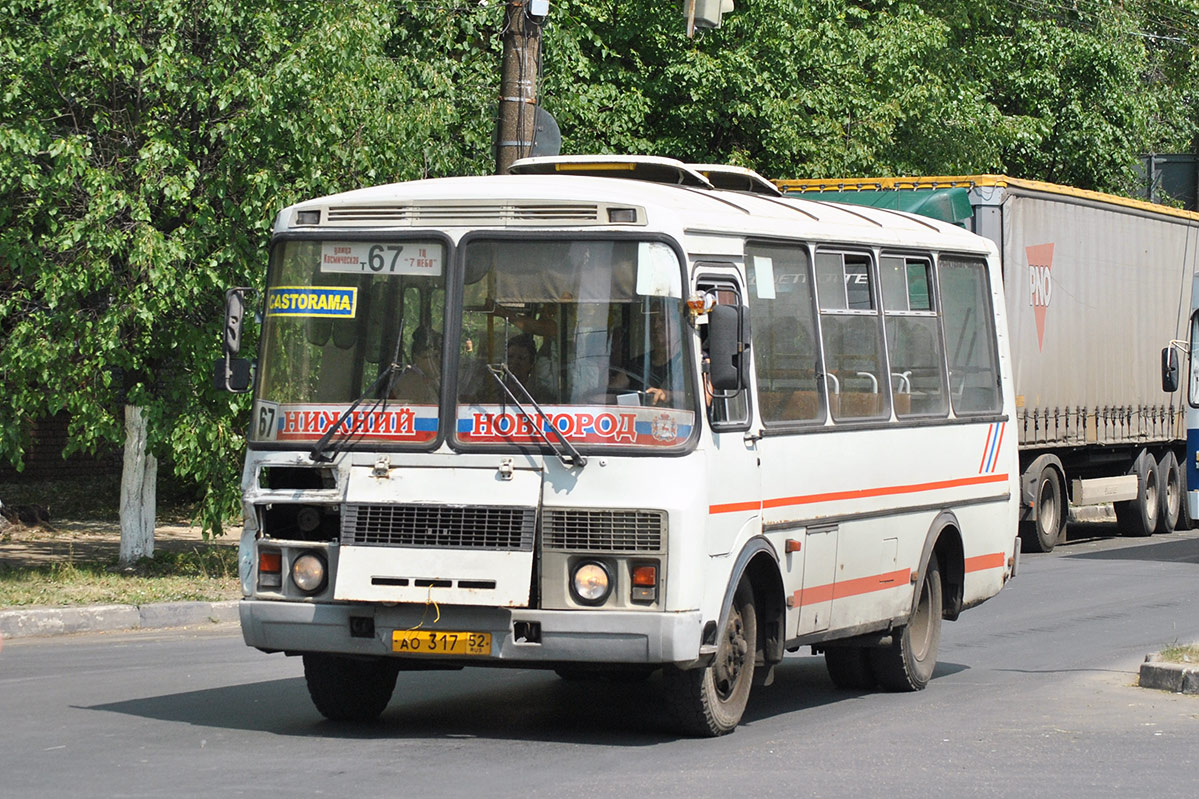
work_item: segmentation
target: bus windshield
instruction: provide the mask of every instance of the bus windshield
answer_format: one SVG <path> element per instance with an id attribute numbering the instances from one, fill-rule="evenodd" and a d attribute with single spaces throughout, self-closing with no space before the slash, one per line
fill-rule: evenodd
<path id="1" fill-rule="evenodd" d="M 436 241 L 286 240 L 275 247 L 269 272 L 261 360 L 261 375 L 251 428 L 251 440 L 259 442 L 314 442 L 333 430 L 353 443 L 425 444 L 437 438 L 445 307 L 445 245 Z"/>
<path id="2" fill-rule="evenodd" d="M 506 239 L 471 239 L 464 252 L 462 340 L 457 379 L 456 441 L 461 444 L 553 446 L 554 430 L 578 447 L 682 447 L 691 435 L 695 418 L 695 390 L 688 357 L 681 268 L 674 250 L 660 242 L 618 240 L 518 240 Z"/>

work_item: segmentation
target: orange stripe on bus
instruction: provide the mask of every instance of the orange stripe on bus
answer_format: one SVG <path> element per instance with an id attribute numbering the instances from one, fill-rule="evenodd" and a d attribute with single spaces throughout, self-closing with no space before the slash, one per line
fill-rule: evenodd
<path id="1" fill-rule="evenodd" d="M 743 502 L 711 505 L 709 509 L 709 514 L 715 514 L 744 511 L 760 511 L 761 503 L 757 501 L 754 502 Z"/>
<path id="2" fill-rule="evenodd" d="M 903 569 L 887 573 L 848 580 L 830 584 L 802 588 L 793 592 L 793 607 L 797 608 L 807 604 L 815 604 L 905 586 L 911 582 L 911 569 Z M 1003 567 L 1006 563 L 1006 555 L 1000 552 L 967 558 L 964 563 L 966 573 L 994 568 Z"/>
<path id="3" fill-rule="evenodd" d="M 817 503 L 847 499 L 862 499 L 889 496 L 995 483 L 1007 482 L 1008 474 L 989 474 L 950 480 L 925 483 L 843 491 L 763 500 L 762 502 L 741 502 L 710 505 L 709 514 L 715 514 L 791 506 Z"/>
<path id="4" fill-rule="evenodd" d="M 1006 565 L 1006 556 L 1003 552 L 977 556 L 965 559 L 964 564 L 966 573 L 996 568 L 1001 568 Z"/>
<path id="5" fill-rule="evenodd" d="M 838 583 L 803 588 L 794 592 L 793 601 L 796 607 L 806 604 L 812 604 L 850 597 L 893 588 L 906 586 L 910 583 L 911 569 L 901 569 L 893 572 L 837 582 Z"/>

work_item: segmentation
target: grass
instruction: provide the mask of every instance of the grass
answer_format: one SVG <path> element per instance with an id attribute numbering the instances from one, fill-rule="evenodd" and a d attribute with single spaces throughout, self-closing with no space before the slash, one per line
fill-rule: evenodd
<path id="1" fill-rule="evenodd" d="M 1163 661 L 1177 663 L 1199 663 L 1199 645 L 1172 645 L 1162 650 L 1160 656 Z"/>
<path id="2" fill-rule="evenodd" d="M 178 601 L 218 601 L 239 598 L 240 590 L 237 574 L 237 548 L 229 545 L 196 547 L 186 552 L 159 552 L 152 558 L 144 558 L 131 569 L 118 569 L 115 560 L 74 560 L 35 566 L 11 566 L 0 563 L 0 607 L 41 606 L 65 606 L 99 604 L 141 604 Z"/>
<path id="3" fill-rule="evenodd" d="M 94 604 L 141 604 L 178 601 L 219 601 L 240 598 L 236 538 L 222 538 L 214 542 L 180 540 L 156 542 L 154 558 L 144 558 L 128 569 L 118 567 L 119 537 L 119 475 L 108 474 L 85 478 L 0 484 L 0 499 L 8 506 L 32 504 L 49 505 L 50 523 L 44 528 L 20 526 L 0 535 L 0 608 L 76 606 Z M 160 525 L 188 525 L 194 508 L 189 498 L 163 480 L 160 472 L 157 517 Z M 26 557 L 32 552 L 42 552 L 39 557 Z"/>

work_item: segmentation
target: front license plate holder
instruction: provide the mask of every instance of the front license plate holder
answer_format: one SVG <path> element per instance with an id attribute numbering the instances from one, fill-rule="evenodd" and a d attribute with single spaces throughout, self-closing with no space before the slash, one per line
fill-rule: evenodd
<path id="1" fill-rule="evenodd" d="M 394 630 L 392 636 L 392 649 L 394 653 L 409 655 L 474 656 L 487 656 L 491 654 L 491 633 L 431 630 Z"/>

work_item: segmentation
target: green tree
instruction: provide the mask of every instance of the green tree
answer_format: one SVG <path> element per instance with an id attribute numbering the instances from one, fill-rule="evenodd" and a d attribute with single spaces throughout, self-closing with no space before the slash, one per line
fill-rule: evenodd
<path id="1" fill-rule="evenodd" d="M 7 77 L 0 101 L 0 368 L 6 398 L 0 413 L 0 455 L 18 464 L 29 443 L 27 420 L 69 411 L 72 450 L 125 441 L 127 471 L 145 465 L 144 475 L 125 475 L 122 559 L 152 553 L 154 458 L 166 457 L 177 475 L 195 484 L 204 495 L 202 523 L 214 535 L 235 507 L 245 404 L 210 387 L 224 287 L 261 284 L 272 214 L 296 199 L 375 183 L 472 169 L 489 158 L 451 143 L 452 131 L 481 128 L 462 121 L 476 110 L 456 103 L 454 76 L 400 47 L 409 32 L 389 4 L 356 0 L 336 3 L 228 2 L 221 0 L 6 0 L 0 3 L 0 72 Z M 122 430 L 122 408 L 131 433 Z"/>

